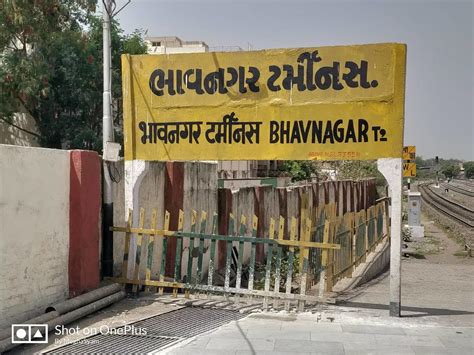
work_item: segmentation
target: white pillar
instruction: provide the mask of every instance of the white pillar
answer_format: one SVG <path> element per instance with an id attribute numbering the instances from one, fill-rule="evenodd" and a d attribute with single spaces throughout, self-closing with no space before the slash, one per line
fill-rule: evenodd
<path id="1" fill-rule="evenodd" d="M 402 232 L 402 159 L 398 158 L 384 158 L 377 161 L 378 170 L 384 175 L 389 185 L 391 200 L 391 205 L 390 244 L 390 304 L 389 308 L 390 312 L 390 316 L 400 317 L 401 313 L 401 262 Z"/>
<path id="2" fill-rule="evenodd" d="M 124 196 L 125 204 L 125 220 L 128 219 L 129 210 L 132 209 L 133 226 L 136 226 L 138 222 L 140 206 L 139 203 L 139 191 L 142 181 L 145 176 L 149 166 L 148 162 L 141 160 L 133 160 L 129 161 L 125 160 L 125 192 Z M 136 248 L 136 243 L 135 239 L 132 239 L 129 251 L 128 276 L 131 277 L 131 273 L 135 266 Z"/>

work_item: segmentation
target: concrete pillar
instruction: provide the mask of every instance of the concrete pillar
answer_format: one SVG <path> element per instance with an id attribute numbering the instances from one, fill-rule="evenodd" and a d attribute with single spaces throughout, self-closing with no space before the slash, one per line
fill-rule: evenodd
<path id="1" fill-rule="evenodd" d="M 139 201 L 139 189 L 148 168 L 148 162 L 141 160 L 133 160 L 129 161 L 125 161 L 125 192 L 124 196 L 125 204 L 125 219 L 128 220 L 128 212 L 130 208 L 132 211 L 133 226 L 137 226 L 139 218 L 139 212 L 140 208 Z M 136 241 L 133 237 L 131 240 L 129 252 L 128 273 L 128 277 L 131 277 L 131 273 L 135 266 L 136 246 Z"/>
<path id="2" fill-rule="evenodd" d="M 399 158 L 384 158 L 377 161 L 378 170 L 382 173 L 388 182 L 391 199 L 391 213 L 390 236 L 390 308 L 390 316 L 401 317 L 401 248 L 402 244 L 401 231 L 402 207 L 402 160 Z"/>
<path id="3" fill-rule="evenodd" d="M 87 151 L 71 151 L 70 156 L 69 227 L 69 254 L 68 265 L 69 287 L 69 296 L 73 297 L 94 289 L 98 287 L 100 282 L 99 267 L 100 263 L 99 252 L 99 226 L 101 199 L 101 171 L 99 155 L 95 152 Z"/>

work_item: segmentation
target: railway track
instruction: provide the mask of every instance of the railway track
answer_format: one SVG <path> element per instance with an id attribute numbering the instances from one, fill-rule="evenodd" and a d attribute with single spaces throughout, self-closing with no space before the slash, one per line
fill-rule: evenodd
<path id="1" fill-rule="evenodd" d="M 440 184 L 445 188 L 449 188 L 451 190 L 469 197 L 474 197 L 474 191 L 466 189 L 463 188 L 458 185 L 455 185 L 451 183 L 444 183 Z"/>
<path id="2" fill-rule="evenodd" d="M 446 198 L 438 194 L 431 190 L 428 184 L 423 184 L 418 187 L 421 194 L 423 200 L 429 205 L 439 212 L 449 217 L 465 227 L 474 228 L 474 210 Z"/>
<path id="3" fill-rule="evenodd" d="M 472 189 L 474 189 L 474 181 L 472 180 L 463 180 L 455 179 L 452 181 L 458 184 L 464 185 Z"/>

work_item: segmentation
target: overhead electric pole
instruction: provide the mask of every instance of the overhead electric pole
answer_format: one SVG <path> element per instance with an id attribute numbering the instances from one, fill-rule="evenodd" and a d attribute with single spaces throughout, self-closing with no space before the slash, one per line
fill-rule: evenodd
<path id="1" fill-rule="evenodd" d="M 109 166 L 118 160 L 118 153 L 120 145 L 109 144 L 109 148 L 106 143 L 114 143 L 114 131 L 112 115 L 112 83 L 111 36 L 111 19 L 116 15 L 132 1 L 128 0 L 121 8 L 116 11 L 116 4 L 115 0 L 102 0 L 103 8 L 103 152 L 102 156 L 103 162 L 103 192 L 102 215 L 102 243 L 101 270 L 103 276 L 113 276 L 113 235 L 109 228 L 113 226 L 113 181 Z M 110 153 L 114 151 L 116 158 L 112 158 Z"/>
<path id="2" fill-rule="evenodd" d="M 112 116 L 112 96 L 111 87 L 112 83 L 111 70 L 111 18 L 112 0 L 103 0 L 103 157 L 104 155 L 107 142 L 114 142 L 114 136 Z M 113 225 L 113 183 L 109 171 L 108 162 L 103 158 L 103 203 L 102 207 L 103 211 L 102 230 L 102 272 L 103 276 L 113 276 L 113 235 L 109 228 Z"/>

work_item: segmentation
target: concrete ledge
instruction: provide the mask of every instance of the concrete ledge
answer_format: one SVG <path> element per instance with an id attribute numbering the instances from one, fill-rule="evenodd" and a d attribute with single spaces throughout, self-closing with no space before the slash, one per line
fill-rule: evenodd
<path id="1" fill-rule="evenodd" d="M 365 262 L 357 266 L 351 278 L 345 278 L 341 280 L 334 286 L 333 291 L 337 294 L 348 291 L 369 281 L 381 274 L 388 268 L 390 261 L 390 243 L 388 238 L 384 238 L 386 239 L 380 243 L 373 252 L 368 255 Z"/>

